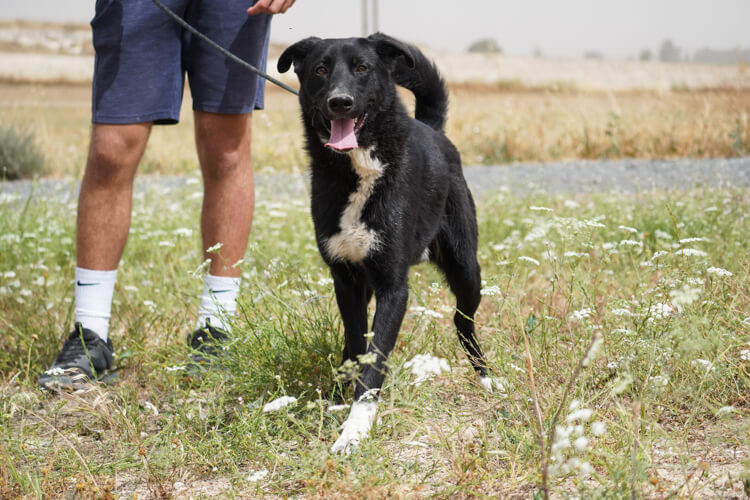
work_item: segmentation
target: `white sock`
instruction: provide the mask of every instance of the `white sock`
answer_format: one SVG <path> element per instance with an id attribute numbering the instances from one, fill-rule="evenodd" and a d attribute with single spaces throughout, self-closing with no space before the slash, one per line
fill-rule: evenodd
<path id="1" fill-rule="evenodd" d="M 108 271 L 92 270 L 76 267 L 75 272 L 75 321 L 81 323 L 83 327 L 92 330 L 107 342 L 113 293 L 116 279 L 117 269 Z"/>
<path id="2" fill-rule="evenodd" d="M 207 322 L 212 326 L 223 330 L 229 333 L 231 332 L 231 321 L 236 309 L 236 302 L 239 292 L 241 278 L 214 276 L 207 273 L 204 277 L 204 284 L 198 316 L 197 328 L 205 327 Z"/>

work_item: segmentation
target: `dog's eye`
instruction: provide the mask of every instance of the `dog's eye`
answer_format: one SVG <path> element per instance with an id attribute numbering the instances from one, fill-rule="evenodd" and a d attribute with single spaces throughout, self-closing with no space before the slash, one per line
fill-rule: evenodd
<path id="1" fill-rule="evenodd" d="M 367 71 L 368 67 L 365 65 L 363 64 L 361 64 L 356 66 L 355 71 L 357 73 L 363 73 Z"/>
<path id="2" fill-rule="evenodd" d="M 324 66 L 318 66 L 315 70 L 316 74 L 320 75 L 324 75 L 328 73 L 328 71 L 326 67 Z"/>

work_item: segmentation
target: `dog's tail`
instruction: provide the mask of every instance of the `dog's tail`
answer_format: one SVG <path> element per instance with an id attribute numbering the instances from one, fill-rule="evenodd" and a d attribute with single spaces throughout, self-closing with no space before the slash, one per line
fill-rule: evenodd
<path id="1" fill-rule="evenodd" d="M 434 63 L 430 60 L 417 48 L 411 45 L 407 45 L 414 61 L 414 68 L 409 68 L 403 56 L 396 58 L 392 72 L 392 77 L 395 82 L 411 91 L 416 96 L 415 118 L 437 130 L 443 130 L 446 119 L 448 104 L 448 93 L 445 82 Z"/>

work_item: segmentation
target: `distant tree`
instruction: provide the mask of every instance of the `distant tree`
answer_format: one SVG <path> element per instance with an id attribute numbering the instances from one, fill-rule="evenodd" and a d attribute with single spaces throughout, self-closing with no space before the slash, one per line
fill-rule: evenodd
<path id="1" fill-rule="evenodd" d="M 544 58 L 543 50 L 538 46 L 534 48 L 533 55 L 534 58 Z"/>
<path id="2" fill-rule="evenodd" d="M 501 54 L 502 50 L 498 43 L 494 39 L 490 38 L 482 38 L 472 43 L 468 48 L 468 52 L 477 53 L 496 53 Z"/>
<path id="3" fill-rule="evenodd" d="M 681 60 L 680 54 L 681 50 L 670 40 L 664 40 L 659 50 L 659 60 L 663 62 L 677 62 Z"/>
<path id="4" fill-rule="evenodd" d="M 584 59 L 599 60 L 603 60 L 604 58 L 603 54 L 601 52 L 593 50 L 589 50 L 584 53 L 584 56 L 583 54 Z"/>
<path id="5" fill-rule="evenodd" d="M 653 55 L 651 51 L 648 49 L 643 49 L 640 54 L 639 56 L 639 60 L 642 61 L 650 61 L 653 59 Z"/>

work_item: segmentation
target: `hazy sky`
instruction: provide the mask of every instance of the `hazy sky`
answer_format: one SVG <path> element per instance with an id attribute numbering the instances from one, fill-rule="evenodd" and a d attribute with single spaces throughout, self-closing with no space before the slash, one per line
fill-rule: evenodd
<path id="1" fill-rule="evenodd" d="M 706 47 L 725 49 L 737 47 L 750 48 L 750 0 L 506 0 L 379 0 L 379 29 L 394 36 L 440 49 L 465 50 L 472 41 L 482 37 L 493 37 L 508 55 L 530 55 L 538 46 L 546 56 L 565 57 L 579 57 L 588 50 L 598 50 L 608 57 L 623 58 L 637 56 L 642 49 L 649 48 L 655 53 L 664 39 L 670 38 L 681 48 L 689 52 Z M 281 42 L 292 42 L 309 35 L 325 37 L 359 36 L 362 30 L 361 13 L 362 0 L 299 0 L 287 14 L 275 18 L 272 39 Z M 94 0 L 0 0 L 0 19 L 43 19 L 87 22 L 92 16 Z"/>

